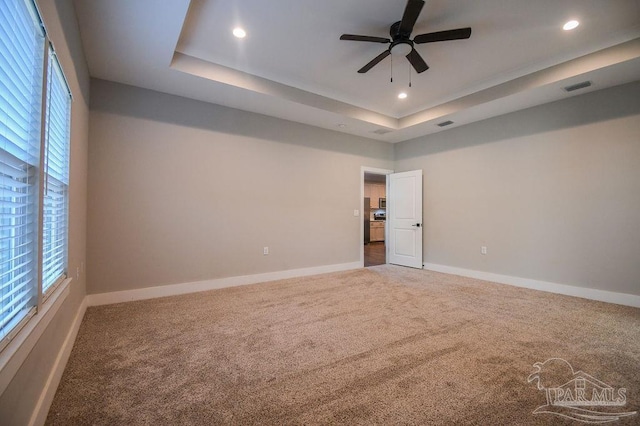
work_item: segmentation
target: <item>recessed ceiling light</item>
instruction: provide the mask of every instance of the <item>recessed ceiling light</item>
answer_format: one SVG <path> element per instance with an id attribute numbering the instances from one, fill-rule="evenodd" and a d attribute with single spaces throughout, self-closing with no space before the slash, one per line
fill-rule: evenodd
<path id="1" fill-rule="evenodd" d="M 404 99 L 408 97 L 407 93 L 403 92 L 402 92 L 398 94 L 398 98 L 400 99 Z"/>
<path id="2" fill-rule="evenodd" d="M 563 27 L 563 30 L 567 31 L 572 30 L 579 26 L 579 22 L 576 20 L 571 20 L 567 22 L 566 22 Z"/>
<path id="3" fill-rule="evenodd" d="M 238 38 L 244 38 L 246 35 L 246 31 L 243 29 L 239 27 L 237 27 L 233 29 L 233 35 Z"/>

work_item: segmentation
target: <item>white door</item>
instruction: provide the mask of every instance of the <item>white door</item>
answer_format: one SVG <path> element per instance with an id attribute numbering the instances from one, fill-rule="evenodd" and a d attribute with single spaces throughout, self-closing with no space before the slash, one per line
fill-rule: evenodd
<path id="1" fill-rule="evenodd" d="M 389 174 L 389 193 L 387 199 L 388 214 L 387 219 L 389 243 L 388 262 L 393 264 L 423 269 L 422 246 L 422 170 L 417 170 L 406 172 Z"/>

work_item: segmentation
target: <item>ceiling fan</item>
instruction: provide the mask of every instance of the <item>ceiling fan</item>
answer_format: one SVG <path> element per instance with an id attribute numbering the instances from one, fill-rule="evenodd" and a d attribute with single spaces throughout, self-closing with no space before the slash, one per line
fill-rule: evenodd
<path id="1" fill-rule="evenodd" d="M 462 28 L 428 33 L 415 36 L 413 40 L 410 39 L 411 33 L 425 2 L 422 0 L 408 0 L 403 16 L 401 21 L 395 22 L 390 28 L 390 33 L 391 39 L 379 37 L 347 34 L 343 34 L 339 40 L 347 40 L 371 42 L 390 44 L 389 48 L 376 57 L 359 70 L 358 73 L 365 73 L 376 65 L 393 52 L 405 56 L 411 64 L 418 74 L 427 70 L 429 67 L 421 56 L 414 48 L 414 44 L 419 44 L 452 40 L 467 39 L 471 36 L 471 28 Z"/>

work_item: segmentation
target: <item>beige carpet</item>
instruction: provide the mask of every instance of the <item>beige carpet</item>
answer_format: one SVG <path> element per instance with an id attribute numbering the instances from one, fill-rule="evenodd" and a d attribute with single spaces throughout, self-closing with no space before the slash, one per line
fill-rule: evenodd
<path id="1" fill-rule="evenodd" d="M 534 363 L 562 357 L 573 367 L 615 388 L 626 388 L 625 406 L 591 408 L 598 411 L 632 412 L 640 409 L 640 309 L 533 291 L 449 275 L 384 265 L 372 268 L 145 301 L 89 308 L 48 416 L 47 424 L 63 425 L 338 424 L 426 424 L 430 425 L 585 424 L 558 415 L 532 412 L 546 403 L 545 391 L 526 379 L 535 372 Z M 640 424 L 640 413 L 610 423 L 616 425 Z"/>

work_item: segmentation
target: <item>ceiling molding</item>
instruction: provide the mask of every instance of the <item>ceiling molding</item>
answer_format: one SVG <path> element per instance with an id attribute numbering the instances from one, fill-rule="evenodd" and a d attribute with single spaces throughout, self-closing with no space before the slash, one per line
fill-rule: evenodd
<path id="1" fill-rule="evenodd" d="M 275 97 L 342 115 L 376 125 L 392 129 L 398 129 L 399 120 L 385 115 L 300 89 L 247 73 L 184 54 L 176 51 L 171 62 L 171 68 L 186 73 L 220 83 L 229 85 L 234 87 Z"/>
<path id="2" fill-rule="evenodd" d="M 341 115 L 390 130 L 386 137 L 390 139 L 389 133 L 428 123 L 439 122 L 460 111 L 476 107 L 521 93 L 530 91 L 594 71 L 640 58 L 640 38 L 638 38 L 538 71 L 416 113 L 398 119 L 289 86 L 267 79 L 187 55 L 176 51 L 171 62 L 171 68 L 199 77 L 238 88 L 274 97 Z"/>

